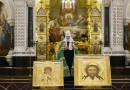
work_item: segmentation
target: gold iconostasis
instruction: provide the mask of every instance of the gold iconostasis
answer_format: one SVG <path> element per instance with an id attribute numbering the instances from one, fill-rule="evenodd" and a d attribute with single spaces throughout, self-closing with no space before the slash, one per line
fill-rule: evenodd
<path id="1" fill-rule="evenodd" d="M 49 60 L 55 60 L 55 57 L 57 49 L 58 43 L 62 34 L 63 36 L 66 30 L 70 30 L 71 34 L 77 45 L 80 54 L 100 54 L 101 52 L 101 42 L 100 44 L 101 38 L 101 5 L 101 1 L 99 0 L 36 0 L 36 30 L 37 50 L 37 58 L 39 61 L 48 59 Z"/>

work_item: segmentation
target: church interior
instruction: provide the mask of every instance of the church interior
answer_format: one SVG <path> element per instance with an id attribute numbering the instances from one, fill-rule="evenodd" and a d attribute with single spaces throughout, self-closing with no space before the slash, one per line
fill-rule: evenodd
<path id="1" fill-rule="evenodd" d="M 130 0 L 0 0 L 0 90 L 130 90 L 130 38 Z M 74 75 L 67 77 L 63 77 L 63 81 L 64 85 L 59 87 L 47 87 L 33 86 L 34 76 L 34 70 L 36 73 L 36 69 L 34 69 L 35 63 L 33 62 L 43 62 L 48 63 L 44 65 L 51 71 L 55 69 L 50 68 L 49 62 L 56 62 L 59 54 L 60 49 L 60 45 L 66 36 L 66 31 L 70 31 L 73 41 L 75 45 L 78 50 L 78 54 L 74 54 L 74 59 L 83 59 L 75 56 L 78 55 L 83 56 L 88 59 L 83 63 L 85 63 L 94 61 L 100 64 L 103 62 L 97 59 L 90 60 L 89 56 L 97 56 L 101 57 L 108 56 L 109 58 L 109 63 L 105 67 L 101 66 L 99 72 L 102 70 L 106 70 L 107 66 L 109 69 L 109 64 L 110 62 L 110 69 L 107 73 L 111 76 L 111 86 L 90 86 L 92 85 L 87 86 L 83 85 L 75 86 L 75 78 L 76 72 L 80 73 L 77 68 L 81 68 L 76 63 L 76 66 L 74 62 Z M 63 65 L 60 69 L 64 69 Z M 98 78 L 103 79 L 99 75 Z"/>

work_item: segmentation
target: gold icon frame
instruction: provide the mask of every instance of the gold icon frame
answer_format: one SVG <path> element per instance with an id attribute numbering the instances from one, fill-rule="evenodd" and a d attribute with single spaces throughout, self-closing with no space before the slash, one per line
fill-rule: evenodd
<path id="1" fill-rule="evenodd" d="M 110 62 L 110 58 L 109 56 L 95 55 L 97 56 L 93 55 L 87 55 L 89 56 L 81 55 L 77 55 L 79 56 L 75 56 L 74 67 L 74 85 L 77 86 L 110 86 L 112 85 L 111 80 L 111 75 Z M 98 76 L 93 79 L 89 78 L 91 76 L 87 75 L 87 76 L 85 75 L 87 71 L 84 70 L 86 70 L 85 68 L 90 65 L 93 65 L 98 67 L 99 69 L 99 71 Z M 84 76 L 86 76 L 85 80 L 84 78 L 83 80 Z M 101 79 L 98 78 L 103 78 Z M 87 78 L 89 79 L 86 79 Z"/>
<path id="2" fill-rule="evenodd" d="M 36 87 L 48 87 L 59 86 L 63 86 L 64 84 L 63 69 L 63 62 L 55 62 L 47 61 L 43 62 L 39 61 L 34 61 L 33 66 L 33 86 Z M 49 68 L 48 70 L 45 68 Z M 50 72 L 48 71 L 50 68 Z"/>

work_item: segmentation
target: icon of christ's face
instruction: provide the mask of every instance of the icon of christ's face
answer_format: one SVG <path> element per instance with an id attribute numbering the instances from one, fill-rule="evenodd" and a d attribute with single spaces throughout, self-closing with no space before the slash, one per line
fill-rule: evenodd
<path id="1" fill-rule="evenodd" d="M 88 77 L 89 75 L 91 79 L 95 79 L 94 78 L 98 73 L 98 71 L 96 67 L 92 66 L 91 66 L 87 69 Z"/>

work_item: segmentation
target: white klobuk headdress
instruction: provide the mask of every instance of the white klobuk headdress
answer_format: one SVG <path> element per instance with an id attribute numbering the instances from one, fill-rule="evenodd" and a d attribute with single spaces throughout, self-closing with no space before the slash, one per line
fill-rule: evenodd
<path id="1" fill-rule="evenodd" d="M 69 50 L 72 50 L 73 49 L 72 44 L 73 40 L 71 34 L 71 33 L 68 29 L 65 33 L 65 37 L 63 41 L 66 43 L 66 47 L 67 46 L 67 42 L 69 42 Z M 67 40 L 66 36 L 70 36 L 69 40 Z"/>

